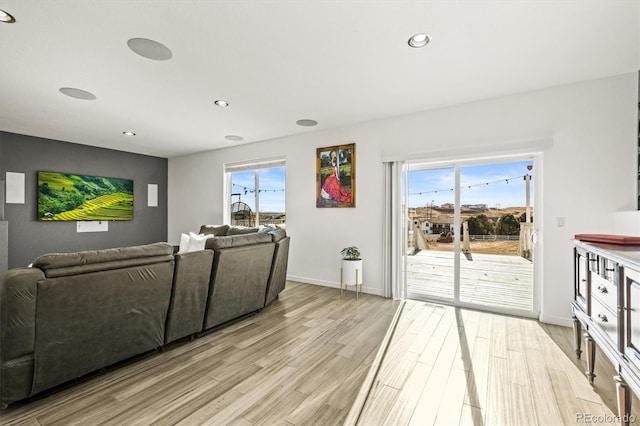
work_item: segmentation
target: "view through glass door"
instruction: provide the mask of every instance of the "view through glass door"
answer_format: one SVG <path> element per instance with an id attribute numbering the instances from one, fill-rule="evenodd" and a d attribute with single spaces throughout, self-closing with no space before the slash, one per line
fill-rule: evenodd
<path id="1" fill-rule="evenodd" d="M 407 171 L 409 232 L 406 262 L 407 292 L 409 298 L 440 301 L 490 310 L 519 314 L 531 313 L 534 309 L 533 246 L 534 190 L 533 159 L 527 160 L 466 165 L 459 164 L 446 168 L 410 165 Z"/>

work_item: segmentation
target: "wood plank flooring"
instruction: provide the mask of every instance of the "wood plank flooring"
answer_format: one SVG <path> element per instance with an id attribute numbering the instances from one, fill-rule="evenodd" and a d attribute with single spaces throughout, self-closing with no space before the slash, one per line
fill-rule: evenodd
<path id="1" fill-rule="evenodd" d="M 533 267 L 531 262 L 519 256 L 472 253 L 468 255 L 460 254 L 460 299 L 464 302 L 475 303 L 480 305 L 527 311 L 533 310 Z M 453 300 L 453 278 L 454 256 L 453 252 L 431 250 L 424 250 L 412 256 L 407 256 L 407 282 L 408 292 L 424 299 L 422 296 Z"/>
<path id="2" fill-rule="evenodd" d="M 594 386 L 590 386 L 584 374 L 586 361 L 576 359 L 572 346 L 572 329 L 539 323 L 534 320 L 499 315 L 415 301 L 407 301 L 357 424 L 363 425 L 555 425 L 596 423 L 614 424 L 617 411 L 615 399 L 614 369 L 601 352 L 596 355 L 596 380 Z M 640 423 L 640 402 L 634 397 L 632 411 Z M 592 417 L 591 422 L 587 421 L 587 415 L 603 417 Z"/>
<path id="3" fill-rule="evenodd" d="M 170 425 L 228 424 L 247 425 L 278 424 L 297 425 L 320 424 L 339 424 L 343 422 L 369 369 L 400 302 L 366 294 L 357 301 L 353 292 L 347 292 L 342 299 L 338 289 L 289 282 L 280 297 L 261 312 L 222 329 L 130 362 L 30 401 L 16 403 L 0 413 L 0 425 Z"/>
<path id="4" fill-rule="evenodd" d="M 224 425 L 341 425 L 346 418 L 375 357 L 399 302 L 365 294 L 357 303 L 353 291 L 340 298 L 340 290 L 290 282 L 278 300 L 258 314 L 190 342 L 184 342 L 85 379 L 80 382 L 26 402 L 14 404 L 0 414 L 1 425 Z M 357 423 L 364 425 L 498 425 L 556 425 L 589 423 L 578 419 L 578 414 L 612 416 L 617 413 L 613 380 L 614 370 L 601 353 L 597 354 L 595 386 L 590 386 L 583 373 L 587 363 L 576 359 L 572 347 L 572 330 L 535 321 L 408 300 Z M 633 414 L 640 420 L 640 401 L 633 399 Z"/>

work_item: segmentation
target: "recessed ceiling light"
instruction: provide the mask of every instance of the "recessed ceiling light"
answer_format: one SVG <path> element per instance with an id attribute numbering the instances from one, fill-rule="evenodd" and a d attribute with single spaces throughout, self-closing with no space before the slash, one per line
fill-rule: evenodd
<path id="1" fill-rule="evenodd" d="M 7 23 L 13 23 L 15 22 L 15 18 L 12 15 L 1 9 L 0 10 L 0 22 Z"/>
<path id="2" fill-rule="evenodd" d="M 224 138 L 230 141 L 237 141 L 235 142 L 243 141 L 244 139 L 243 137 L 235 135 L 228 135 Z"/>
<path id="3" fill-rule="evenodd" d="M 149 59 L 161 61 L 167 60 L 172 58 L 172 51 L 164 45 L 156 41 L 144 38 L 133 38 L 127 41 L 127 44 L 132 51 L 139 55 Z"/>
<path id="4" fill-rule="evenodd" d="M 86 100 L 95 100 L 96 96 L 92 93 L 81 89 L 66 87 L 64 87 L 59 89 L 60 92 L 66 95 L 77 99 Z"/>
<path id="5" fill-rule="evenodd" d="M 430 36 L 424 33 L 420 33 L 413 35 L 408 41 L 409 46 L 410 46 L 414 48 L 418 48 L 426 46 L 431 40 Z"/>
<path id="6" fill-rule="evenodd" d="M 213 102 L 216 104 L 216 105 L 221 107 L 225 107 L 229 106 L 229 103 L 227 101 L 221 100 L 217 100 Z"/>
<path id="7" fill-rule="evenodd" d="M 135 136 L 136 134 L 136 133 L 129 131 L 123 131 L 122 133 L 127 136 Z"/>
<path id="8" fill-rule="evenodd" d="M 315 126 L 319 123 L 317 121 L 310 119 L 301 119 L 296 121 L 296 124 L 300 126 L 307 127 Z"/>

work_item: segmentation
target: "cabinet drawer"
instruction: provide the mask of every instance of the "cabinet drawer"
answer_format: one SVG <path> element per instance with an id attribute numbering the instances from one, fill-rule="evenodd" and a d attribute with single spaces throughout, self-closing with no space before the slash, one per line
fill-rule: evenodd
<path id="1" fill-rule="evenodd" d="M 591 286 L 591 293 L 592 297 L 598 298 L 602 304 L 603 304 L 610 310 L 614 312 L 618 311 L 619 302 L 618 295 L 618 285 L 606 280 L 599 276 L 594 274 L 591 278 L 592 279 Z"/>
<path id="2" fill-rule="evenodd" d="M 605 307 L 599 298 L 592 298 L 591 303 L 591 315 L 593 323 L 599 327 L 603 331 L 607 334 L 613 344 L 614 347 L 618 348 L 617 325 L 618 321 L 617 318 L 617 314 Z"/>
<path id="3" fill-rule="evenodd" d="M 630 361 L 636 365 L 640 370 L 640 272 L 625 268 L 624 273 L 624 284 L 626 300 L 625 299 L 626 315 L 626 334 L 625 353 Z"/>

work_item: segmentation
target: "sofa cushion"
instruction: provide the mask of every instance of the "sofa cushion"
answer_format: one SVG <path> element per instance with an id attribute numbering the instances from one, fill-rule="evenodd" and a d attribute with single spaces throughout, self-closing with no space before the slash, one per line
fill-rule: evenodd
<path id="1" fill-rule="evenodd" d="M 272 239 L 273 242 L 277 242 L 283 239 L 287 236 L 286 231 L 283 229 L 278 229 L 280 228 L 272 230 L 268 233 L 271 235 Z"/>
<path id="2" fill-rule="evenodd" d="M 268 225 L 260 228 L 258 232 L 261 233 L 266 233 L 270 235 L 271 235 L 272 239 L 273 242 L 277 242 L 283 239 L 287 236 L 286 231 L 282 228 L 278 228 L 277 229 L 275 225 Z"/>
<path id="3" fill-rule="evenodd" d="M 138 263 L 143 258 L 162 257 L 173 254 L 173 248 L 170 244 L 161 242 L 145 245 L 126 247 L 97 250 L 84 251 L 69 253 L 60 253 L 46 254 L 38 258 L 34 261 L 33 266 L 42 269 L 48 277 L 55 269 L 114 262 L 131 261 Z"/>
<path id="4" fill-rule="evenodd" d="M 174 259 L 172 255 L 163 255 L 159 256 L 156 256 L 118 260 L 105 262 L 71 266 L 49 269 L 45 271 L 46 278 L 67 277 L 77 275 L 103 271 L 108 271 L 137 266 L 151 265 L 156 263 L 169 262 Z"/>
<path id="5" fill-rule="evenodd" d="M 245 234 L 256 233 L 259 231 L 259 228 L 255 227 L 233 226 L 230 226 L 226 234 L 228 236 Z"/>
<path id="6" fill-rule="evenodd" d="M 223 236 L 227 235 L 227 232 L 229 228 L 229 225 L 202 225 L 199 232 L 200 234 L 204 234 L 218 236 Z"/>
<path id="7" fill-rule="evenodd" d="M 254 232 L 256 233 L 218 237 L 214 237 L 207 240 L 205 247 L 207 249 L 213 249 L 213 250 L 244 246 L 256 244 L 268 243 L 272 242 L 272 238 L 270 234 L 266 233 L 260 233 Z"/>

